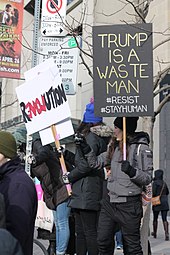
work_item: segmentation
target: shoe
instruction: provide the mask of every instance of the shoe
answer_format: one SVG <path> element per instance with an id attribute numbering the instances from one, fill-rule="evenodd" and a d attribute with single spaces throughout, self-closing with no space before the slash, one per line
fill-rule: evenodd
<path id="1" fill-rule="evenodd" d="M 122 249 L 121 245 L 117 245 L 116 248 L 118 250 L 122 250 Z"/>

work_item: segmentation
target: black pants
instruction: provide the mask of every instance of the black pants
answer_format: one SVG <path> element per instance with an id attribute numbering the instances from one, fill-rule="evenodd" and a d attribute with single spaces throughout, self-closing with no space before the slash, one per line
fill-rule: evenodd
<path id="1" fill-rule="evenodd" d="M 98 246 L 100 255 L 113 255 L 113 243 L 114 235 L 119 226 L 123 236 L 123 247 L 125 255 L 143 255 L 143 254 L 140 242 L 140 224 L 142 216 L 142 204 L 141 200 L 139 196 L 136 197 L 130 198 L 129 197 L 129 201 L 125 203 L 110 203 L 108 199 L 104 200 L 102 206 L 99 218 L 98 229 Z"/>
<path id="2" fill-rule="evenodd" d="M 76 242 L 76 254 L 79 255 L 86 255 L 87 251 L 88 253 L 88 255 L 98 255 L 97 240 L 97 231 L 98 217 L 98 213 L 97 211 L 87 210 L 82 210 L 76 209 L 74 214 L 75 216 L 75 222 Z"/>
<path id="3" fill-rule="evenodd" d="M 167 211 L 163 210 L 161 210 L 161 214 L 162 220 L 163 222 L 167 221 L 167 212 L 169 211 L 165 210 Z M 153 217 L 154 215 L 153 219 L 153 222 L 157 222 L 160 211 L 153 211 Z"/>

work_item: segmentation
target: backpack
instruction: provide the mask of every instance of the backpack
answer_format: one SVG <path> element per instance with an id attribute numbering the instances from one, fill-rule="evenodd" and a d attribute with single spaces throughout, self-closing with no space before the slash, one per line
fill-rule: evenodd
<path id="1" fill-rule="evenodd" d="M 152 185 L 150 182 L 150 184 L 143 186 L 142 197 L 142 204 L 143 206 L 147 206 L 151 201 L 152 195 Z M 140 148 L 142 144 L 149 145 L 146 143 L 137 143 L 134 151 L 134 156 L 135 160 L 134 160 L 137 164 L 139 154 Z M 135 164 L 133 164 L 133 167 L 135 167 Z"/>

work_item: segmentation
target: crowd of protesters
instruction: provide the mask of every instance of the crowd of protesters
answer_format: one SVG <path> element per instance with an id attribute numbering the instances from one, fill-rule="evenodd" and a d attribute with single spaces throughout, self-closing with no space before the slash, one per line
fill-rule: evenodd
<path id="1" fill-rule="evenodd" d="M 47 206 L 54 214 L 54 224 L 52 233 L 46 230 L 49 242 L 48 255 L 63 255 L 67 254 L 74 255 L 113 255 L 115 247 L 122 249 L 125 255 L 143 255 L 141 240 L 141 221 L 143 216 L 142 197 L 145 187 L 152 184 L 153 166 L 152 152 L 149 146 L 149 135 L 144 132 L 136 132 L 139 117 L 126 117 L 126 146 L 124 146 L 123 133 L 124 124 L 122 116 L 115 118 L 113 129 L 103 122 L 103 118 L 95 116 L 93 99 L 86 106 L 82 121 L 76 131 L 75 139 L 75 151 L 58 150 L 50 145 L 43 146 L 40 139 L 33 140 L 32 153 L 28 159 L 31 166 L 31 179 L 27 174 L 21 161 L 21 154 L 17 156 L 17 144 L 13 135 L 5 131 L 0 131 L 0 192 L 4 201 L 4 208 L 1 217 L 0 235 L 9 235 L 8 239 L 16 247 L 16 252 L 8 254 L 25 255 L 32 255 L 34 230 L 37 208 L 37 196 L 34 181 L 34 176 L 39 179 L 44 195 L 44 200 Z M 161 211 L 165 230 L 165 240 L 169 240 L 168 224 L 166 216 L 169 208 L 167 205 L 165 214 L 160 207 L 154 208 L 153 235 L 156 238 L 158 212 Z M 153 186 L 154 196 L 157 189 L 155 185 L 163 186 L 163 175 L 160 169 L 155 175 L 155 181 L 161 179 Z M 64 176 L 60 162 L 61 155 L 63 155 L 68 172 Z M 72 194 L 67 193 L 66 184 L 71 184 Z M 165 184 L 162 198 L 170 192 Z M 44 230 L 40 229 L 38 233 L 40 237 Z M 26 141 L 21 149 L 25 151 Z M 3 249 L 0 242 L 0 254 Z"/>

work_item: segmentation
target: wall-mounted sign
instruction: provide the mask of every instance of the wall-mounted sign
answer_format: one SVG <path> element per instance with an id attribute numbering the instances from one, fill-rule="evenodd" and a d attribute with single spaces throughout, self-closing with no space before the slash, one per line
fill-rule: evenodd
<path id="1" fill-rule="evenodd" d="M 19 79 L 20 77 L 21 54 L 22 42 L 22 35 L 23 13 L 23 8 L 24 0 L 16 0 L 18 1 L 10 0 L 0 0 L 0 77 L 5 78 L 12 78 Z"/>
<path id="2" fill-rule="evenodd" d="M 66 10 L 67 0 L 42 0 L 42 8 L 41 27 L 41 32 L 42 36 L 63 36 L 66 34 L 65 27 Z"/>
<path id="3" fill-rule="evenodd" d="M 60 38 L 52 37 L 41 37 L 39 40 L 39 51 L 41 54 L 38 59 L 39 63 L 40 63 L 47 59 L 52 57 L 59 70 L 60 74 L 62 78 L 62 82 L 65 89 L 66 94 L 75 94 L 76 90 L 77 76 L 78 62 L 78 58 L 79 50 L 77 46 L 76 40 L 72 37 L 68 36 L 69 37 L 58 37 Z"/>

